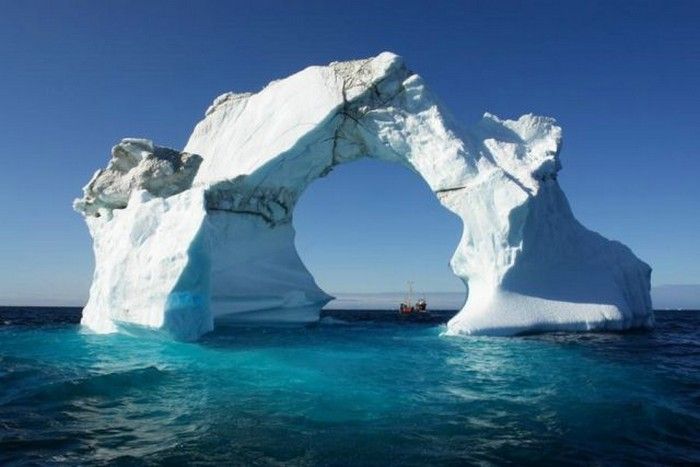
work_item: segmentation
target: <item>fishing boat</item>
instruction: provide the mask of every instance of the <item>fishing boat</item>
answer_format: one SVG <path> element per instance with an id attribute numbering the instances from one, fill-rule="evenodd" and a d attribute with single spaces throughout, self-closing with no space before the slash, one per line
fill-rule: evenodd
<path id="1" fill-rule="evenodd" d="M 409 281 L 408 284 L 408 290 L 405 301 L 400 304 L 399 309 L 399 315 L 409 315 L 419 313 L 428 313 L 427 308 L 427 303 L 425 299 L 421 297 L 413 304 L 413 282 Z"/>

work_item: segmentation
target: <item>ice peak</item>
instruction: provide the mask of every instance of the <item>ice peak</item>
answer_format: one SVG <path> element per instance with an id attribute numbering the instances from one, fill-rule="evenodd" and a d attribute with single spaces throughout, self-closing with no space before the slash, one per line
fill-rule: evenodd
<path id="1" fill-rule="evenodd" d="M 83 189 L 83 197 L 75 200 L 73 204 L 74 209 L 86 216 L 98 217 L 105 215 L 111 219 L 112 210 L 126 208 L 132 192 L 136 190 L 145 190 L 153 196 L 168 197 L 190 188 L 202 159 L 198 155 L 181 152 L 172 149 L 156 146 L 148 139 L 126 138 L 112 148 L 111 158 L 106 169 L 97 171 Z"/>

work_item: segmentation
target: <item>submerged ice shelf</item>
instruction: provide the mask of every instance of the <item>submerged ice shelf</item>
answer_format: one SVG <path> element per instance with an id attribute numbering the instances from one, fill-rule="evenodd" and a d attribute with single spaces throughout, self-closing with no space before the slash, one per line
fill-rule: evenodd
<path id="1" fill-rule="evenodd" d="M 372 58 L 308 68 L 285 79 L 272 82 L 258 93 L 223 94 L 209 107 L 182 152 L 159 147 L 144 139 L 125 139 L 113 148 L 108 168 L 98 171 L 73 206 L 84 215 L 94 242 L 96 269 L 81 323 L 98 332 L 113 332 L 121 325 L 141 325 L 165 331 L 180 339 L 195 339 L 213 328 L 215 318 L 224 317 L 254 321 L 300 321 L 317 319 L 319 309 L 332 298 L 317 286 L 295 250 L 292 217 L 295 204 L 308 185 L 343 163 L 369 156 L 405 165 L 422 177 L 444 206 L 463 220 L 464 232 L 449 265 L 469 288 L 467 303 L 448 324 L 447 334 L 510 334 L 551 330 L 622 329 L 654 325 L 650 296 L 650 268 L 626 247 L 586 229 L 575 219 L 557 180 L 561 131 L 553 119 L 531 115 L 505 121 L 487 113 L 473 128 L 465 129 L 451 119 L 418 75 L 409 70 L 398 56 L 386 52 Z"/>

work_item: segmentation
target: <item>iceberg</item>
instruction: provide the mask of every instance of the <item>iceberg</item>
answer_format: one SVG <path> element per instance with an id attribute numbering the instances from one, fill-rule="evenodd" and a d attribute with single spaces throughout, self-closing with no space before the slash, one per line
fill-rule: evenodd
<path id="1" fill-rule="evenodd" d="M 212 329 L 218 320 L 298 322 L 318 320 L 318 312 L 332 297 L 320 289 L 296 252 L 292 221 L 295 204 L 308 185 L 340 164 L 368 156 L 404 165 L 420 176 L 444 206 L 462 219 L 464 231 L 449 265 L 469 290 L 466 303 L 447 326 L 446 334 L 508 335 L 555 330 L 617 330 L 654 325 L 650 294 L 651 269 L 625 246 L 586 229 L 575 218 L 556 179 L 560 168 L 561 129 L 552 118 L 529 115 L 507 121 L 487 113 L 470 129 L 457 124 L 422 80 L 395 54 L 384 52 L 373 58 L 309 67 L 287 78 L 272 82 L 258 93 L 227 93 L 215 99 L 181 151 L 159 147 L 145 139 L 125 139 L 115 146 L 107 168 L 97 172 L 73 206 L 84 216 L 94 242 L 95 272 L 81 324 L 99 333 L 136 325 L 158 330 L 180 339 L 193 340 Z"/>

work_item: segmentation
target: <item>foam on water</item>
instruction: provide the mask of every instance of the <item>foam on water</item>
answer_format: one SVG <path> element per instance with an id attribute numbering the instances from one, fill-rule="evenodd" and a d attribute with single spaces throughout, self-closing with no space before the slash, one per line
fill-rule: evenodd
<path id="1" fill-rule="evenodd" d="M 700 412 L 700 312 L 658 312 L 658 328 L 652 332 L 620 334 L 556 334 L 516 338 L 455 338 L 441 336 L 441 326 L 361 322 L 310 327 L 221 327 L 197 344 L 116 335 L 100 336 L 82 332 L 75 323 L 80 310 L 0 310 L 0 407 L 0 463 L 33 461 L 42 463 L 130 461 L 137 460 L 154 463 L 204 461 L 249 464 L 290 463 L 303 465 L 356 463 L 365 465 L 494 462 L 526 463 L 600 460 L 610 462 L 699 462 Z"/>

